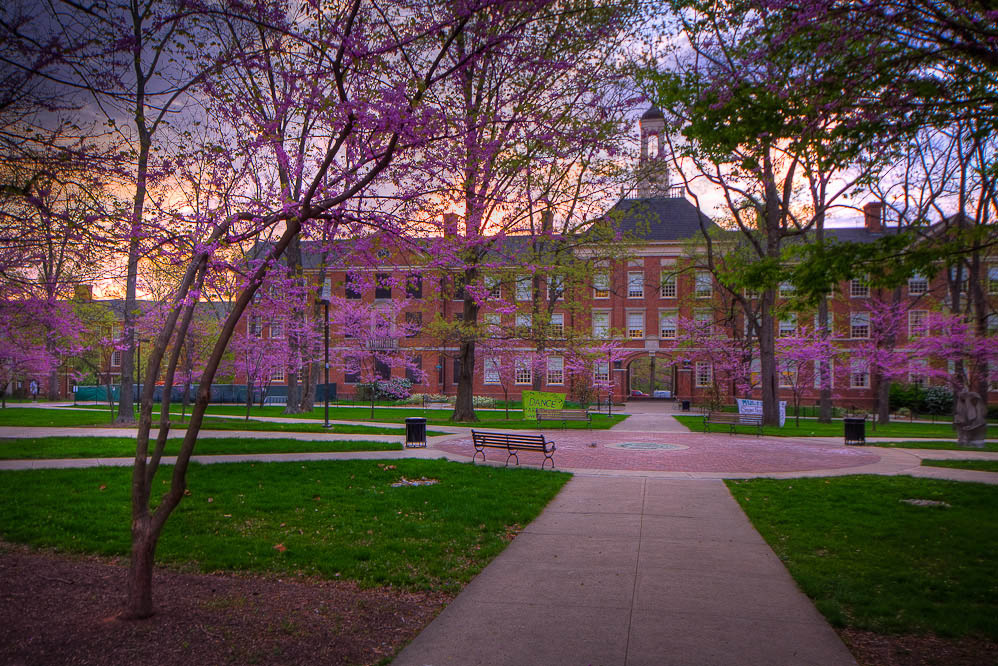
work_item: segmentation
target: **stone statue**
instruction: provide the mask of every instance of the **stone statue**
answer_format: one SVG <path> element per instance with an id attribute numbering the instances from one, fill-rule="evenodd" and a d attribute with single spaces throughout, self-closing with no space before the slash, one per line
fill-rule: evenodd
<path id="1" fill-rule="evenodd" d="M 954 420 L 954 424 L 957 429 L 959 443 L 963 446 L 984 448 L 987 428 L 986 411 L 985 403 L 977 392 L 969 391 L 963 391 L 957 397 Z"/>

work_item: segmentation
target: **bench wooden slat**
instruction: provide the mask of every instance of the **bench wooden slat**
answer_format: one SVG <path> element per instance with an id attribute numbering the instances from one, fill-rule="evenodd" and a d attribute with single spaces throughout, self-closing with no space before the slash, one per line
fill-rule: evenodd
<path id="1" fill-rule="evenodd" d="M 710 424 L 729 425 L 729 434 L 735 434 L 735 427 L 740 425 L 754 427 L 757 429 L 757 436 L 761 435 L 763 422 L 762 415 L 756 414 L 743 414 L 728 412 L 708 411 L 704 417 L 704 422 L 705 432 L 710 432 Z"/>
<path id="2" fill-rule="evenodd" d="M 554 442 L 545 439 L 544 435 L 521 434 L 489 432 L 472 430 L 473 442 L 476 451 L 473 461 L 477 459 L 477 455 L 481 452 L 484 462 L 486 458 L 484 448 L 491 448 L 506 449 L 508 454 L 506 461 L 507 467 L 510 458 L 514 458 L 519 466 L 518 451 L 536 451 L 544 453 L 545 459 L 542 463 L 542 470 L 549 459 L 554 467 L 553 455 L 556 448 Z"/>

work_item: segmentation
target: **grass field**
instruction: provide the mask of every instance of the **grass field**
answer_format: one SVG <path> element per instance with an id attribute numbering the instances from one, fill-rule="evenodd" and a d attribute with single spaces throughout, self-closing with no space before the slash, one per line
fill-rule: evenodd
<path id="1" fill-rule="evenodd" d="M 452 409 L 436 409 L 376 407 L 372 418 L 370 407 L 350 406 L 330 407 L 330 420 L 342 421 L 393 423 L 403 424 L 407 417 L 426 417 L 428 425 L 493 427 L 507 429 L 563 429 L 560 422 L 523 421 L 521 411 L 511 409 L 508 421 L 503 410 L 476 410 L 478 423 L 459 423 L 451 420 Z M 606 429 L 625 419 L 625 415 L 614 415 L 592 414 L 592 429 Z M 208 415 L 245 416 L 245 406 L 234 405 L 210 405 Z M 253 407 L 251 413 L 252 417 L 282 418 L 283 406 Z M 309 413 L 295 415 L 295 418 L 324 419 L 324 409 L 320 407 Z M 588 429 L 587 424 L 583 422 L 567 422 L 565 429 Z M 107 410 L 106 406 L 84 406 L 90 409 Z M 180 413 L 180 408 L 173 405 L 170 413 Z"/>
<path id="2" fill-rule="evenodd" d="M 871 446 L 890 448 L 932 449 L 945 450 L 986 451 L 998 451 L 998 443 L 993 442 L 985 444 L 985 448 L 967 447 L 963 447 L 958 444 L 956 440 L 943 441 L 923 440 L 911 440 L 907 441 L 873 442 L 866 443 Z"/>
<path id="3" fill-rule="evenodd" d="M 998 472 L 998 460 L 935 460 L 923 459 L 921 462 L 922 466 L 930 466 L 963 469 L 992 472 Z"/>
<path id="4" fill-rule="evenodd" d="M 956 434 L 950 423 L 932 423 L 894 422 L 884 425 L 878 425 L 874 428 L 872 423 L 867 421 L 865 431 L 867 437 L 930 438 L 955 438 Z M 770 436 L 802 437 L 815 436 L 844 437 L 844 426 L 842 420 L 836 420 L 831 423 L 821 423 L 814 419 L 801 419 L 800 426 L 796 426 L 794 419 L 788 417 L 783 428 L 764 426 L 763 433 Z M 691 415 L 676 415 L 677 419 L 687 427 L 696 432 L 704 432 L 703 416 Z M 756 428 L 737 426 L 736 432 L 747 434 L 756 434 Z M 998 438 L 998 426 L 988 426 L 988 438 Z M 728 432 L 727 426 L 712 426 L 717 432 Z"/>
<path id="5" fill-rule="evenodd" d="M 998 640 L 998 581 L 993 574 L 998 564 L 998 514 L 993 510 L 998 502 L 998 487 L 980 484 L 897 477 L 853 476 L 849 477 L 777 480 L 728 481 L 728 486 L 752 522 L 787 567 L 799 585 L 833 625 L 890 633 L 934 633 L 944 636 L 981 636 Z M 917 506 L 902 501 L 916 499 L 946 503 L 941 505 Z"/>
<path id="6" fill-rule="evenodd" d="M 133 457 L 135 453 L 135 438 L 105 437 L 43 437 L 39 438 L 0 438 L 0 459 L 40 459 Z M 372 451 L 403 450 L 403 444 L 394 442 L 364 441 L 322 441 L 286 439 L 216 438 L 204 438 L 199 440 L 195 448 L 195 455 L 237 454 Z M 181 439 L 168 439 L 164 455 L 177 455 Z"/>
<path id="7" fill-rule="evenodd" d="M 508 469 L 426 460 L 403 460 L 387 462 L 365 461 L 205 465 L 192 465 L 187 479 L 190 492 L 167 523 L 157 551 L 157 561 L 190 571 L 261 571 L 356 580 L 363 585 L 391 585 L 411 589 L 458 590 L 506 546 L 513 534 L 532 520 L 570 478 L 568 474 L 527 469 Z M 75 552 L 125 556 L 129 550 L 130 468 L 95 468 L 0 472 L 0 537 L 8 541 Z M 438 482 L 432 485 L 392 487 L 401 480 L 424 478 Z"/>

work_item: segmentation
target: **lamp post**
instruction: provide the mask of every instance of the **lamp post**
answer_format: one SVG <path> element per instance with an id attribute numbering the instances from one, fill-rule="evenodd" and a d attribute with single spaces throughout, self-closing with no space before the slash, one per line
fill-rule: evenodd
<path id="1" fill-rule="evenodd" d="M 324 309 L 324 410 L 325 418 L 324 427 L 329 429 L 329 396 L 328 392 L 329 380 L 329 306 L 331 298 L 330 289 L 330 281 L 326 280 L 323 285 L 320 301 L 323 305 Z"/>

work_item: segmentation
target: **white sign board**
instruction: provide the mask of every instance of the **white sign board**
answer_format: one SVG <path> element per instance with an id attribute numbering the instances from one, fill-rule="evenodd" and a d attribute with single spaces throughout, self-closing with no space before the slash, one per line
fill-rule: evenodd
<path id="1" fill-rule="evenodd" d="M 763 413 L 762 400 L 746 399 L 737 399 L 739 414 L 756 414 L 760 415 Z M 786 401 L 779 401 L 779 426 L 784 428 L 786 417 Z"/>

